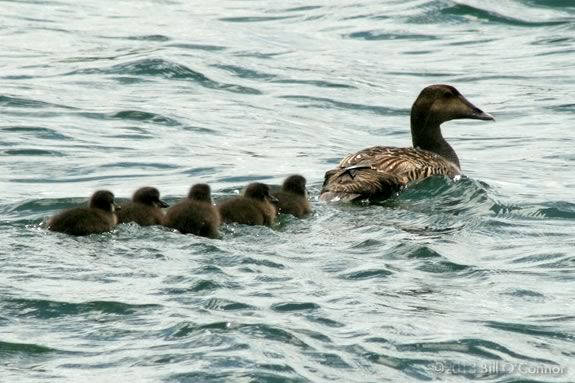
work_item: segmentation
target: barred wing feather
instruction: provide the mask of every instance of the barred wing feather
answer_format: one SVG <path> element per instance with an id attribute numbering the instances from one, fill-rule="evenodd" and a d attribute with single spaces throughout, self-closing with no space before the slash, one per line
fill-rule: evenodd
<path id="1" fill-rule="evenodd" d="M 409 182 L 435 175 L 442 175 L 453 177 L 460 174 L 460 170 L 455 164 L 435 153 L 414 148 L 403 148 L 375 146 L 347 156 L 339 163 L 338 167 L 326 172 L 321 196 L 321 200 L 341 200 L 346 201 L 367 198 L 388 198 Z"/>

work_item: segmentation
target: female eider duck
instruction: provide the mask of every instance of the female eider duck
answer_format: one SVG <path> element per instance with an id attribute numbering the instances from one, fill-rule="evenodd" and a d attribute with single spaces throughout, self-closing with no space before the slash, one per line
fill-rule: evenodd
<path id="1" fill-rule="evenodd" d="M 51 218 L 48 222 L 48 230 L 76 236 L 82 236 L 92 234 L 98 234 L 111 231 L 117 222 L 117 218 L 114 212 L 117 207 L 114 201 L 114 195 L 110 191 L 102 190 L 94 193 L 91 197 L 88 208 L 75 208 L 69 209 Z"/>
<path id="2" fill-rule="evenodd" d="M 132 201 L 121 206 L 121 210 L 117 211 L 118 223 L 125 223 L 134 222 L 142 226 L 156 225 L 160 225 L 163 223 L 164 215 L 162 208 L 170 207 L 167 203 L 161 200 L 159 190 L 153 187 L 142 187 L 133 194 Z"/>
<path id="3" fill-rule="evenodd" d="M 208 184 L 196 184 L 191 187 L 187 198 L 171 207 L 167 212 L 164 221 L 164 226 L 178 230 L 181 234 L 191 234 L 211 238 L 217 238 L 220 224 L 220 217 L 216 208 L 212 205 L 211 190 Z"/>
<path id="4" fill-rule="evenodd" d="M 273 203 L 277 203 L 277 199 L 270 194 L 270 189 L 268 185 L 261 183 L 252 183 L 247 186 L 243 196 L 230 199 L 219 204 L 218 209 L 222 218 L 225 223 L 237 223 L 249 225 L 261 225 L 272 226 L 277 214 L 277 210 Z"/>
<path id="5" fill-rule="evenodd" d="M 292 175 L 287 177 L 283 183 L 281 190 L 272 194 L 278 201 L 275 205 L 277 206 L 279 213 L 286 214 L 290 214 L 298 218 L 302 218 L 311 213 L 311 207 L 309 201 L 307 200 L 306 179 L 300 175 Z"/>
<path id="6" fill-rule="evenodd" d="M 462 173 L 458 157 L 453 149 L 442 136 L 440 125 L 449 120 L 462 119 L 495 120 L 493 116 L 479 109 L 472 104 L 452 86 L 439 84 L 429 86 L 423 89 L 413 104 L 411 111 L 411 129 L 413 148 L 404 148 L 377 146 L 365 149 L 342 159 L 337 168 L 326 172 L 320 198 L 324 201 L 345 201 L 388 198 L 409 182 L 435 175 L 454 177 Z"/>

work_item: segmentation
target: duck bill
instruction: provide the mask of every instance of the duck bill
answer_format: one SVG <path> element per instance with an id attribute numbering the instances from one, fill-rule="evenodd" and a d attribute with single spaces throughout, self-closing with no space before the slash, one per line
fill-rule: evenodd
<path id="1" fill-rule="evenodd" d="M 468 111 L 463 118 L 474 119 L 478 120 L 491 121 L 495 121 L 495 117 L 492 115 L 488 113 L 483 111 L 468 101 L 465 97 L 461 96 L 460 97 L 462 102 L 467 106 L 468 110 Z"/>
<path id="2" fill-rule="evenodd" d="M 271 195 L 267 195 L 267 199 L 272 203 L 275 204 L 279 203 L 279 199 L 276 197 L 270 194 Z"/>
<path id="3" fill-rule="evenodd" d="M 470 118 L 473 119 L 488 121 L 495 121 L 495 117 L 492 115 L 479 109 L 480 108 L 475 108 Z"/>
<path id="4" fill-rule="evenodd" d="M 118 204 L 114 202 L 112 205 L 113 209 L 112 211 L 116 211 L 121 210 L 121 206 Z"/>
<path id="5" fill-rule="evenodd" d="M 158 203 L 158 207 L 163 208 L 168 208 L 170 205 L 164 201 L 163 200 L 159 200 Z"/>

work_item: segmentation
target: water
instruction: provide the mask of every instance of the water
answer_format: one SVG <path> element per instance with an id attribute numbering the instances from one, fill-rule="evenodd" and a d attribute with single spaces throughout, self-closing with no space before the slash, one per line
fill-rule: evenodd
<path id="1" fill-rule="evenodd" d="M 189 2 L 179 0 L 74 2 L 62 1 L 0 1 L 0 108 L 1 112 L 0 175 L 0 382 L 222 382 L 405 382 L 410 381 L 575 382 L 575 266 L 574 81 L 575 5 L 569 0 L 458 0 L 269 2 L 247 1 Z M 306 221 L 283 217 L 274 229 L 226 226 L 220 241 L 123 224 L 113 233 L 76 239 L 43 230 L 41 222 L 61 209 L 82 203 L 95 189 L 107 188 L 125 199 L 140 185 L 157 186 L 169 202 L 176 202 L 194 182 L 209 182 L 217 200 L 233 194 L 252 179 L 276 185 L 293 172 L 307 177 L 315 214 Z M 414 185 L 396 200 L 373 206 L 328 205 L 317 202 L 323 174 L 346 154 L 376 144 L 410 146 L 408 109 L 420 90 L 430 83 L 452 83 L 473 103 L 496 116 L 497 122 L 458 121 L 447 123 L 442 131 L 457 152 L 467 177 L 458 182 L 437 178 Z"/>

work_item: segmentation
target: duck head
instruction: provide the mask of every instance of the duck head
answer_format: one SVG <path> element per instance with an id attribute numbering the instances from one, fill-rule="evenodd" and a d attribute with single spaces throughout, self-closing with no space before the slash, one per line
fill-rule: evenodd
<path id="1" fill-rule="evenodd" d="M 272 203 L 277 203 L 278 199 L 270 194 L 270 189 L 268 185 L 261 183 L 251 183 L 246 187 L 244 197 L 262 201 L 266 200 Z"/>
<path id="2" fill-rule="evenodd" d="M 427 87 L 423 89 L 412 106 L 411 113 L 411 126 L 412 142 L 414 147 L 434 152 L 446 158 L 455 164 L 460 167 L 459 160 L 454 150 L 445 140 L 442 135 L 440 125 L 444 122 L 456 119 L 466 119 L 489 120 L 493 121 L 496 119 L 492 115 L 481 110 L 470 102 L 453 86 L 441 84 L 435 84 Z"/>
<path id="3" fill-rule="evenodd" d="M 112 192 L 105 190 L 101 190 L 94 193 L 91 198 L 89 204 L 89 208 L 97 208 L 105 211 L 112 212 L 121 208 L 115 203 L 114 199 L 114 195 Z"/>
<path id="4" fill-rule="evenodd" d="M 466 99 L 457 89 L 452 86 L 443 84 L 437 84 L 426 87 L 422 90 L 413 105 L 411 111 L 412 125 L 430 126 L 438 126 L 442 123 L 450 120 L 459 119 L 496 120 L 492 115 L 481 110 Z"/>
<path id="5" fill-rule="evenodd" d="M 206 202 L 210 203 L 212 202 L 211 195 L 211 189 L 209 185 L 205 184 L 201 183 L 203 184 L 197 184 L 192 186 L 188 194 L 188 198 L 193 200 Z"/>
<path id="6" fill-rule="evenodd" d="M 282 190 L 284 191 L 293 193 L 299 195 L 306 196 L 307 193 L 306 188 L 306 180 L 303 176 L 299 175 L 292 175 L 286 178 L 282 186 Z"/>
<path id="7" fill-rule="evenodd" d="M 151 187 L 142 187 L 135 192 L 132 198 L 132 201 L 144 204 L 150 206 L 162 208 L 169 207 L 169 205 L 165 202 L 160 199 L 160 194 L 157 188 Z"/>

